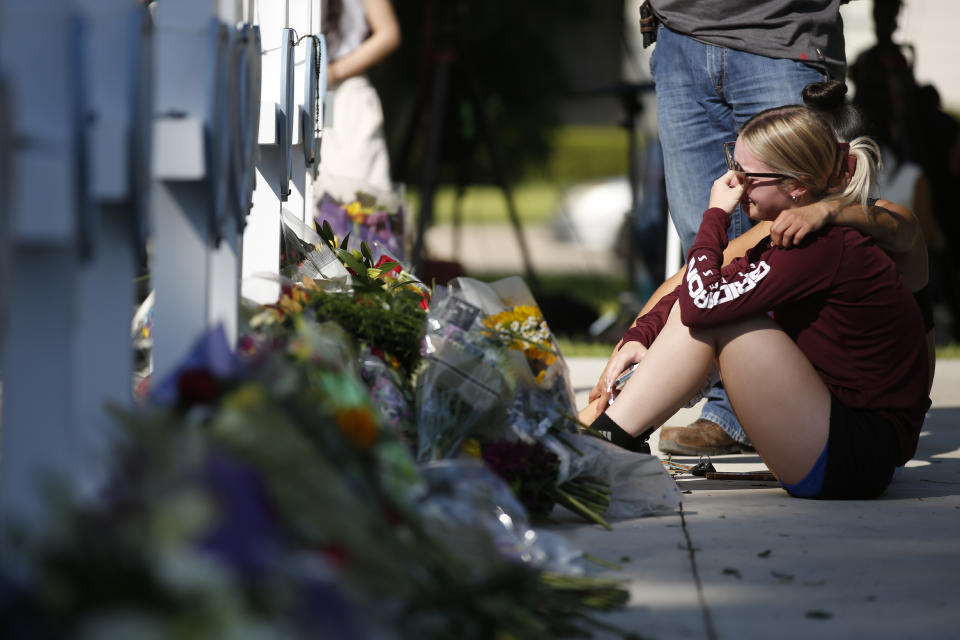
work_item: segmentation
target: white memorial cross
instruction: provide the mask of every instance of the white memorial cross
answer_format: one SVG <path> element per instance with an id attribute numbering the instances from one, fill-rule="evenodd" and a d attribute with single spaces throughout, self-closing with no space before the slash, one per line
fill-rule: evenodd
<path id="1" fill-rule="evenodd" d="M 237 336 L 237 315 L 240 302 L 243 231 L 251 202 L 255 143 L 259 121 L 259 38 L 253 30 L 239 0 L 219 0 L 218 16 L 226 25 L 227 42 L 218 61 L 222 68 L 218 77 L 215 125 L 220 131 L 214 138 L 217 145 L 215 156 L 219 163 L 215 171 L 214 196 L 215 216 L 219 237 L 211 255 L 209 324 L 223 323 L 229 343 L 235 344 Z"/>
<path id="2" fill-rule="evenodd" d="M 298 219 L 310 223 L 313 215 L 313 178 L 317 161 L 315 125 L 321 115 L 316 112 L 318 99 L 322 100 L 315 66 L 314 39 L 303 36 L 320 35 L 320 0 L 251 0 L 255 20 L 260 28 L 262 43 L 262 71 L 259 141 L 256 188 L 253 195 L 253 206 L 244 235 L 242 292 L 244 297 L 261 304 L 276 302 L 280 292 L 278 280 L 282 209 L 286 209 Z"/>
<path id="3" fill-rule="evenodd" d="M 104 481 L 116 421 L 107 410 L 107 404 L 130 408 L 133 367 L 130 328 L 135 302 L 135 282 L 139 259 L 145 250 L 149 200 L 152 121 L 152 20 L 146 8 L 129 0 L 73 0 L 82 21 L 84 50 L 83 71 L 85 105 L 83 163 L 89 202 L 84 204 L 85 217 L 79 231 L 82 252 L 77 270 L 76 330 L 71 389 L 76 398 L 73 417 L 79 444 L 72 455 L 79 457 L 80 476 L 74 479 L 74 488 L 86 497 L 95 495 Z"/>
<path id="4" fill-rule="evenodd" d="M 318 42 L 313 36 L 320 36 L 321 0 L 289 0 L 289 26 L 295 35 L 294 62 L 294 81 L 293 104 L 288 123 L 291 129 L 291 181 L 290 192 L 285 208 L 309 226 L 313 226 L 313 184 L 316 171 L 318 140 L 315 134 L 320 115 L 317 103 L 320 97 L 318 83 L 320 69 L 327 61 L 318 61 Z"/>
<path id="5" fill-rule="evenodd" d="M 259 30 L 262 50 L 261 59 L 261 86 L 255 188 L 252 195 L 252 206 L 244 233 L 242 273 L 242 295 L 255 302 L 263 304 L 275 302 L 279 296 L 280 288 L 276 279 L 279 273 L 280 223 L 281 202 L 288 196 L 283 190 L 281 176 L 286 171 L 281 159 L 287 156 L 282 143 L 286 130 L 285 119 L 280 111 L 281 94 L 287 95 L 287 87 L 292 81 L 292 76 L 281 75 L 281 58 L 287 50 L 284 39 L 287 17 L 287 0 L 250 0 L 254 22 Z"/>
<path id="6" fill-rule="evenodd" d="M 79 24 L 68 0 L 38 2 L 6 0 L 0 8 L 0 74 L 6 79 L 10 94 L 12 149 L 11 160 L 17 170 L 10 187 L 9 214 L 13 269 L 7 303 L 10 313 L 3 351 L 2 454 L 0 461 L 0 520 L 38 524 L 41 516 L 40 479 L 54 470 L 70 479 L 83 458 L 76 455 L 79 440 L 75 420 L 76 401 L 73 362 L 76 344 L 80 204 L 84 201 L 80 157 L 81 114 Z"/>
<path id="7" fill-rule="evenodd" d="M 1 72 L 0 75 L 0 367 L 3 361 L 2 357 L 5 331 L 8 315 L 8 300 L 12 250 L 9 209 L 12 174 L 11 160 L 12 152 L 11 120 L 9 86 Z M 0 383 L 0 402 L 2 402 L 2 383 Z M 2 11 L 0 11 L 0 25 L 2 25 Z M 0 371 L 0 379 L 2 379 L 2 371 Z"/>
<path id="8" fill-rule="evenodd" d="M 155 292 L 153 357 L 155 381 L 164 380 L 204 330 L 221 323 L 231 344 L 236 338 L 241 256 L 240 231 L 244 207 L 231 183 L 250 167 L 236 167 L 230 155 L 235 136 L 244 136 L 230 110 L 237 108 L 239 75 L 243 71 L 248 90 L 255 79 L 256 64 L 240 65 L 237 22 L 242 15 L 239 2 L 207 0 L 163 0 L 156 7 L 156 92 L 154 144 L 154 180 L 152 200 L 152 275 Z M 246 128 L 258 125 L 247 117 Z"/>

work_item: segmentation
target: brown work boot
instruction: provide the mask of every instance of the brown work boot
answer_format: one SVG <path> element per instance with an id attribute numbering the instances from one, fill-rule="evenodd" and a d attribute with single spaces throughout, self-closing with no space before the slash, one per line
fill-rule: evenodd
<path id="1" fill-rule="evenodd" d="M 723 430 L 721 426 L 711 421 L 702 418 L 685 427 L 664 426 L 660 429 L 659 452 L 680 455 L 696 455 L 709 456 L 740 453 L 742 445 Z"/>

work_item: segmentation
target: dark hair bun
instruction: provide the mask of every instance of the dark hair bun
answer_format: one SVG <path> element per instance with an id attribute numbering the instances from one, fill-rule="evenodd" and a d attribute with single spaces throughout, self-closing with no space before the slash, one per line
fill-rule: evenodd
<path id="1" fill-rule="evenodd" d="M 806 85 L 802 91 L 802 96 L 804 104 L 811 108 L 825 111 L 836 109 L 844 104 L 846 94 L 848 89 L 845 83 L 840 80 L 829 80 L 821 82 L 816 82 Z"/>

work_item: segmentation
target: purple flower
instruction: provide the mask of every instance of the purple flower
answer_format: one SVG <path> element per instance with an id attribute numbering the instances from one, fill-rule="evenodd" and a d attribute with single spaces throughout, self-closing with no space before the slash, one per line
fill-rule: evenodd
<path id="1" fill-rule="evenodd" d="M 543 445 L 538 442 L 532 444 L 521 441 L 498 440 L 482 447 L 482 456 L 487 465 L 507 482 L 516 495 L 531 512 L 537 514 L 545 514 L 551 510 L 554 504 L 553 491 L 559 466 L 559 459 Z"/>
<path id="2" fill-rule="evenodd" d="M 214 451 L 207 460 L 202 471 L 202 477 L 220 507 L 220 518 L 216 526 L 200 541 L 199 546 L 244 575 L 258 575 L 273 570 L 275 557 L 283 541 L 277 518 L 269 498 L 264 480 L 256 469 L 221 451 Z"/>

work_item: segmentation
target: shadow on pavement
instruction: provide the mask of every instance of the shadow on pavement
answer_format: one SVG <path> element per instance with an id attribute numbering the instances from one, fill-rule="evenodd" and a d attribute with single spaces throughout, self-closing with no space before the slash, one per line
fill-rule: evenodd
<path id="1" fill-rule="evenodd" d="M 907 467 L 898 470 L 891 485 L 878 500 L 893 500 L 934 498 L 960 495 L 960 418 L 960 408 L 932 408 L 928 413 L 916 454 Z M 738 480 L 679 477 L 676 482 L 681 491 L 716 491 L 770 489 L 780 489 L 779 483 L 751 480 Z M 713 459 L 713 463 L 736 462 L 740 471 L 766 468 L 759 456 L 741 456 L 732 457 L 718 457 Z M 674 461 L 686 464 L 695 464 L 696 458 L 675 457 Z"/>
<path id="2" fill-rule="evenodd" d="M 955 496 L 960 495 L 960 416 L 960 407 L 932 408 L 928 413 L 920 439 L 917 452 L 909 466 L 898 471 L 891 486 L 880 499 L 886 500 L 915 498 L 919 499 Z"/>

